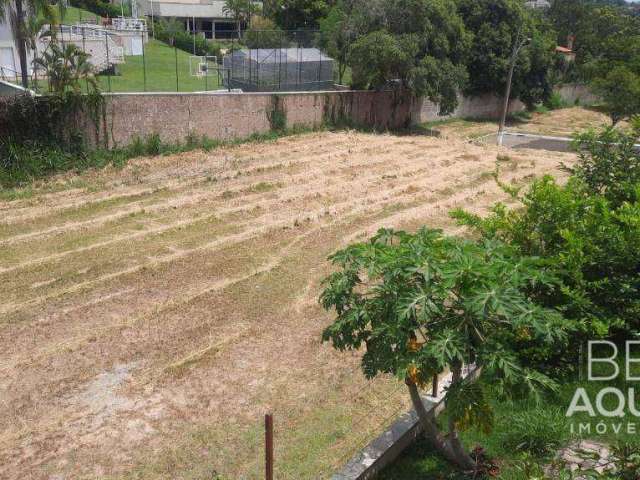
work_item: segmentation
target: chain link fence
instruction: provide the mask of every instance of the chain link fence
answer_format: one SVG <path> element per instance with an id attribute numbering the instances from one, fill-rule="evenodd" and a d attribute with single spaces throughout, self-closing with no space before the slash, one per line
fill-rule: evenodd
<path id="1" fill-rule="evenodd" d="M 154 29 L 149 27 L 144 19 L 119 18 L 106 22 L 81 23 L 56 26 L 54 34 L 41 37 L 31 57 L 30 88 L 40 94 L 53 91 L 51 69 L 41 62 L 33 62 L 33 58 L 43 58 L 53 41 L 63 48 L 73 45 L 87 54 L 87 61 L 102 92 L 207 92 L 219 90 L 240 90 L 248 92 L 333 90 L 339 80 L 338 65 L 327 51 L 328 40 L 318 31 L 247 30 L 243 32 L 229 31 L 226 39 L 207 40 L 202 32 L 188 32 L 193 40 L 193 45 L 186 44 L 183 31 L 179 43 L 170 38 L 164 42 L 153 37 Z M 0 79 L 20 84 L 18 72 L 0 71 Z M 202 55 L 204 44 L 208 54 Z"/>

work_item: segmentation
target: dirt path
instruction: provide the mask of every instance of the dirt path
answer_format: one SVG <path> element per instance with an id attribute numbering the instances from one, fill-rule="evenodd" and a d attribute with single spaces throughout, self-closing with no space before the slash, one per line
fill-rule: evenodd
<path id="1" fill-rule="evenodd" d="M 228 478 L 260 478 L 262 451 L 261 420 L 266 410 L 275 413 L 278 479 L 325 478 L 407 405 L 403 387 L 393 379 L 364 380 L 355 354 L 339 353 L 320 343 L 320 333 L 331 318 L 318 307 L 319 281 L 330 271 L 325 257 L 348 242 L 361 239 L 383 226 L 411 229 L 423 224 L 455 230 L 446 213 L 458 205 L 477 212 L 503 197 L 491 178 L 498 150 L 456 140 L 343 132 L 310 134 L 268 143 L 134 161 L 122 170 L 110 169 L 51 180 L 43 191 L 14 202 L 0 202 L 0 421 L 0 478 L 212 478 L 214 471 Z M 521 183 L 573 160 L 572 155 L 525 151 L 504 152 L 503 180 Z"/>

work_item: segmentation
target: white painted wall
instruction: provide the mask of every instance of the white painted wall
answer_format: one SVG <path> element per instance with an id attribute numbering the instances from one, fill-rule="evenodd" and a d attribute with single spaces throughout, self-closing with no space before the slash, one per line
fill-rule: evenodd
<path id="1" fill-rule="evenodd" d="M 5 68 L 5 76 L 7 76 L 9 72 L 7 71 L 15 71 L 18 75 L 20 72 L 20 64 L 16 46 L 14 40 L 9 18 L 8 7 L 5 7 L 4 21 L 0 22 L 0 66 Z M 28 52 L 27 58 L 28 66 L 28 73 L 31 74 L 31 67 L 33 56 L 32 52 Z"/>

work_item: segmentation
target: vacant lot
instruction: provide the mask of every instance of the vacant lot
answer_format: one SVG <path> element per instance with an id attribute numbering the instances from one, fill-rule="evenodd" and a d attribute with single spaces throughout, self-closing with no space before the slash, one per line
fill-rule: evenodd
<path id="1" fill-rule="evenodd" d="M 261 478 L 263 413 L 273 411 L 276 425 L 276 470 L 278 479 L 325 478 L 407 406 L 404 386 L 391 378 L 367 382 L 359 371 L 358 355 L 336 352 L 320 342 L 321 331 L 331 318 L 317 304 L 321 278 L 328 273 L 327 254 L 384 226 L 413 229 L 423 224 L 455 230 L 446 213 L 459 205 L 478 212 L 503 197 L 490 176 L 500 152 L 503 180 L 520 183 L 572 161 L 574 156 L 533 151 L 499 152 L 496 148 L 427 137 L 325 132 L 286 138 L 275 142 L 132 161 L 126 168 L 57 178 L 34 189 L 17 192 L 18 200 L 0 202 L 0 478 L 214 478 L 213 471 L 227 478 Z"/>
<path id="2" fill-rule="evenodd" d="M 543 113 L 532 113 L 530 120 L 522 119 L 508 121 L 507 130 L 509 131 L 552 136 L 569 137 L 575 132 L 594 127 L 598 128 L 604 125 L 610 125 L 609 117 L 596 108 L 570 107 Z M 442 122 L 434 122 L 433 127 L 442 133 L 444 137 L 463 138 L 471 139 L 497 133 L 497 122 L 481 122 L 469 120 L 449 120 Z M 621 122 L 617 125 L 624 128 L 628 126 L 627 122 Z"/>

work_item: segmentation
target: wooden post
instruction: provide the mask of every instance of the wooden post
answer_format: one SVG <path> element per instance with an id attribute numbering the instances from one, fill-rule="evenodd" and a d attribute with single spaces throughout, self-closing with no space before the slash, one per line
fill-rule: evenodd
<path id="1" fill-rule="evenodd" d="M 438 395 L 438 376 L 436 373 L 433 377 L 432 386 L 432 395 L 433 397 L 437 397 Z"/>
<path id="2" fill-rule="evenodd" d="M 272 414 L 266 414 L 265 418 L 265 476 L 266 480 L 273 480 L 274 451 L 273 438 L 273 418 Z"/>

